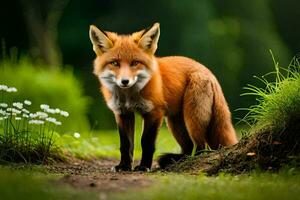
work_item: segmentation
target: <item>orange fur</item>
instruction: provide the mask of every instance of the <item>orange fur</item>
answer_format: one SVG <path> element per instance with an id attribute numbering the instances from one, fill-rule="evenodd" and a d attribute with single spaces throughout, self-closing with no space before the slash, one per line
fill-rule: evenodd
<path id="1" fill-rule="evenodd" d="M 97 55 L 94 65 L 94 72 L 97 76 L 107 69 L 111 70 L 115 75 L 117 80 L 119 76 L 125 76 L 130 78 L 135 77 L 137 72 L 145 66 L 151 77 L 147 84 L 136 94 L 144 99 L 152 103 L 153 107 L 149 112 L 138 111 L 144 116 L 146 126 L 157 120 L 159 127 L 165 115 L 168 120 L 168 127 L 182 148 L 183 153 L 190 154 L 193 148 L 193 144 L 197 145 L 197 149 L 200 150 L 207 144 L 214 149 L 224 146 L 232 145 L 237 143 L 236 135 L 231 120 L 231 115 L 221 88 L 217 80 L 210 70 L 201 64 L 189 58 L 177 56 L 159 58 L 154 56 L 157 44 L 148 43 L 140 39 L 149 32 L 145 31 L 141 31 L 130 35 L 118 35 L 115 33 L 106 32 L 107 38 L 109 38 L 108 44 L 114 44 L 108 51 L 109 46 L 102 49 L 97 47 L 97 43 L 93 42 L 95 51 Z M 107 104 L 112 98 L 112 91 L 102 84 L 101 89 Z M 140 63 L 133 68 L 129 64 L 135 59 Z M 117 60 L 119 67 L 114 67 L 110 64 L 113 60 Z M 155 37 L 160 34 L 150 29 L 151 33 Z M 112 109 L 116 114 L 116 110 Z"/>

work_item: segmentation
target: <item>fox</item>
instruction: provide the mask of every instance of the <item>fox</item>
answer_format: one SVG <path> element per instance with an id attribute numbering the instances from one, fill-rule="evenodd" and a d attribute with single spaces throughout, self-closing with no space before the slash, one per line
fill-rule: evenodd
<path id="1" fill-rule="evenodd" d="M 168 128 L 181 148 L 181 154 L 165 154 L 159 157 L 158 161 L 159 167 L 163 169 L 196 151 L 201 152 L 208 146 L 212 149 L 233 145 L 238 142 L 231 118 L 231 113 L 218 80 L 210 70 L 198 62 L 190 58 L 179 56 L 156 57 L 155 53 L 158 47 L 158 42 L 160 35 L 160 24 L 156 23 L 148 28 L 126 35 L 101 30 L 94 25 L 90 25 L 89 35 L 96 57 L 94 61 L 93 73 L 99 79 L 101 92 L 108 107 L 114 114 L 118 129 L 120 140 L 120 163 L 112 169 L 116 171 L 150 171 L 152 166 L 156 140 L 160 128 L 165 118 Z M 140 114 L 143 120 L 143 128 L 141 140 L 142 152 L 140 163 L 134 169 L 132 168 L 134 147 L 134 141 L 135 113 Z"/>

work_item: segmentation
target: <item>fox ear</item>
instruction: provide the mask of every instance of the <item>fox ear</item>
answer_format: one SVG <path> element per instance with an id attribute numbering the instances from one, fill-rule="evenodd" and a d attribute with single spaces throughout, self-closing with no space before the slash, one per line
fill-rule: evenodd
<path id="1" fill-rule="evenodd" d="M 93 49 L 97 55 L 99 55 L 103 54 L 103 53 L 108 51 L 109 49 L 113 47 L 113 42 L 108 38 L 107 34 L 103 31 L 102 31 L 95 26 L 91 24 L 89 32 L 90 39 L 93 45 Z"/>
<path id="2" fill-rule="evenodd" d="M 159 39 L 160 33 L 159 23 L 155 23 L 154 25 L 144 30 L 144 31 L 141 37 L 138 42 L 138 44 L 141 48 L 154 54 L 157 48 L 157 44 Z"/>

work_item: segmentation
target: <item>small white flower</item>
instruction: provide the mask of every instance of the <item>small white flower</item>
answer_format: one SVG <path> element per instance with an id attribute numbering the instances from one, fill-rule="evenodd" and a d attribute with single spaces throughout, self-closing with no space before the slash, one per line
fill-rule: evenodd
<path id="1" fill-rule="evenodd" d="M 23 114 L 22 117 L 27 118 L 29 118 L 29 115 L 25 114 Z"/>
<path id="2" fill-rule="evenodd" d="M 24 103 L 26 105 L 31 105 L 33 103 L 31 101 L 27 100 L 25 100 Z"/>
<path id="3" fill-rule="evenodd" d="M 15 120 L 19 121 L 20 120 L 23 118 L 19 117 L 15 117 Z"/>
<path id="4" fill-rule="evenodd" d="M 36 118 L 37 116 L 37 114 L 31 113 L 29 114 L 30 118 Z"/>
<path id="5" fill-rule="evenodd" d="M 24 108 L 23 107 L 22 112 L 23 112 L 27 114 L 31 113 L 26 109 Z"/>
<path id="6" fill-rule="evenodd" d="M 20 114 L 22 112 L 20 110 L 13 108 L 12 109 L 12 113 L 15 114 Z"/>
<path id="7" fill-rule="evenodd" d="M 48 121 L 54 123 L 56 122 L 56 119 L 52 117 L 48 117 L 47 119 L 46 117 L 46 121 Z"/>
<path id="8" fill-rule="evenodd" d="M 80 133 L 76 132 L 72 135 L 76 138 L 80 138 L 81 134 L 80 136 Z"/>
<path id="9" fill-rule="evenodd" d="M 68 117 L 69 115 L 70 114 L 66 111 L 62 111 L 64 110 L 60 111 L 60 115 L 65 116 L 63 117 Z"/>
<path id="10" fill-rule="evenodd" d="M 8 104 L 4 103 L 0 103 L 0 107 L 5 108 L 9 107 L 8 106 Z"/>
<path id="11" fill-rule="evenodd" d="M 36 111 L 36 114 L 39 118 L 43 119 L 48 117 L 48 114 L 47 113 L 38 111 L 37 113 Z"/>
<path id="12" fill-rule="evenodd" d="M 15 102 L 14 101 L 13 106 L 19 109 L 22 109 L 23 107 L 23 103 L 19 102 Z"/>
<path id="13" fill-rule="evenodd" d="M 49 105 L 45 104 L 41 104 L 40 107 L 41 109 L 45 110 L 49 109 Z"/>
<path id="14" fill-rule="evenodd" d="M 58 126 L 62 125 L 63 124 L 59 121 L 55 121 L 54 124 Z"/>
<path id="15" fill-rule="evenodd" d="M 56 108 L 55 111 L 55 113 L 58 113 L 56 114 L 60 113 L 61 110 L 58 108 Z"/>
<path id="16" fill-rule="evenodd" d="M 47 113 L 53 114 L 57 113 L 55 111 L 55 109 L 54 109 L 49 108 L 45 110 Z"/>
<path id="17" fill-rule="evenodd" d="M 44 121 L 40 120 L 31 120 L 30 119 L 29 124 L 34 124 L 39 125 L 44 124 Z"/>
<path id="18" fill-rule="evenodd" d="M 5 110 L 0 109 L 0 114 L 6 116 L 7 114 Z"/>
<path id="19" fill-rule="evenodd" d="M 3 91 L 1 90 L 6 91 L 7 91 L 8 87 L 9 86 L 4 85 L 0 85 L 0 91 Z"/>
<path id="20" fill-rule="evenodd" d="M 10 93 L 13 92 L 17 92 L 17 89 L 14 87 L 9 87 L 6 91 Z"/>

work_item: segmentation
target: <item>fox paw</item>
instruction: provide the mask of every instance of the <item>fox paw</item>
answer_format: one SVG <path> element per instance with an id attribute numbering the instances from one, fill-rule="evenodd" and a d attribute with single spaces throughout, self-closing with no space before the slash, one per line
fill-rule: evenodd
<path id="1" fill-rule="evenodd" d="M 131 166 L 123 165 L 118 165 L 112 168 L 113 173 L 114 172 L 125 172 L 132 171 L 132 170 Z"/>
<path id="2" fill-rule="evenodd" d="M 148 172 L 150 172 L 150 168 L 149 168 L 145 166 L 144 166 L 139 165 L 135 167 L 134 170 L 135 171 Z"/>

